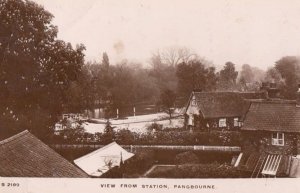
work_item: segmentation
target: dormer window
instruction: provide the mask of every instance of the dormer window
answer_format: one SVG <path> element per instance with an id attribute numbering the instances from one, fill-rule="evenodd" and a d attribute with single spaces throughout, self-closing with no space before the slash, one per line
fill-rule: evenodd
<path id="1" fill-rule="evenodd" d="M 272 133 L 272 145 L 280 146 L 284 146 L 284 133 L 278 132 L 276 133 Z"/>

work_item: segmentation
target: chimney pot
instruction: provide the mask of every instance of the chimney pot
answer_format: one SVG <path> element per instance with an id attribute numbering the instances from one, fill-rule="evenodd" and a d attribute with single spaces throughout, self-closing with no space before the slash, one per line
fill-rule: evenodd
<path id="1" fill-rule="evenodd" d="M 300 107 L 300 83 L 298 83 L 298 89 L 296 95 L 296 106 L 299 107 Z"/>

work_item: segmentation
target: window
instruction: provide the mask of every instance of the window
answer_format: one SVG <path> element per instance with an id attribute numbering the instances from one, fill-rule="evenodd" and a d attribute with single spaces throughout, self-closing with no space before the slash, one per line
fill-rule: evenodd
<path id="1" fill-rule="evenodd" d="M 226 118 L 222 118 L 220 119 L 219 120 L 219 127 L 226 127 Z"/>
<path id="2" fill-rule="evenodd" d="M 284 133 L 276 132 L 278 133 L 272 133 L 272 145 L 283 146 L 284 146 Z"/>
<path id="3" fill-rule="evenodd" d="M 239 127 L 240 126 L 239 121 L 239 119 L 238 118 L 234 118 L 234 127 Z"/>
<path id="4" fill-rule="evenodd" d="M 189 115 L 188 120 L 188 125 L 192 125 L 190 126 L 194 125 L 194 116 L 193 115 Z"/>
<path id="5" fill-rule="evenodd" d="M 191 104 L 193 106 L 197 106 L 197 102 L 196 99 L 192 99 Z"/>

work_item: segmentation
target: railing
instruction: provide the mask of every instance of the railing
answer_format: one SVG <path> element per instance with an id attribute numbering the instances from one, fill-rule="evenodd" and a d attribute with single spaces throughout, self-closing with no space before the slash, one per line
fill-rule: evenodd
<path id="1" fill-rule="evenodd" d="M 189 145 L 186 146 L 182 145 L 121 145 L 123 148 L 131 152 L 135 152 L 138 149 L 149 149 L 170 150 L 175 150 L 196 151 L 211 151 L 230 152 L 239 152 L 241 151 L 241 147 L 237 146 L 211 146 L 193 145 L 195 146 Z M 103 147 L 106 145 L 90 144 L 52 144 L 49 146 L 55 149 L 70 149 L 85 148 L 89 148 L 98 149 Z"/>

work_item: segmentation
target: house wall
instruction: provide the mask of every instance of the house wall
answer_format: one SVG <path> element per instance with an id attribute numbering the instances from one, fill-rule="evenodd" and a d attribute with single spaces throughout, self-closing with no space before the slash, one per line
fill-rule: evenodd
<path id="1" fill-rule="evenodd" d="M 210 129 L 219 129 L 217 130 L 223 129 L 232 130 L 236 130 L 240 128 L 240 126 L 234 126 L 234 118 L 239 118 L 240 121 L 240 118 L 238 117 L 226 117 L 226 127 L 219 127 L 219 121 L 222 117 L 219 118 L 211 119 L 207 119 L 206 121 L 208 124 Z"/>
<path id="2" fill-rule="evenodd" d="M 239 118 L 240 121 L 240 118 L 238 117 L 227 117 L 226 120 L 226 127 L 219 127 L 219 119 L 221 119 L 222 118 L 218 118 L 204 119 L 202 115 L 200 114 L 186 114 L 185 117 L 185 124 L 188 128 L 189 124 L 189 116 L 193 116 L 193 129 L 198 130 L 198 129 L 203 130 L 215 129 L 218 130 L 224 129 L 231 130 L 237 130 L 241 127 L 239 126 L 234 126 L 234 118 Z"/>
<path id="3" fill-rule="evenodd" d="M 192 130 L 192 129 L 197 130 L 203 130 L 216 129 L 220 130 L 221 129 L 236 130 L 240 128 L 240 126 L 234 126 L 234 118 L 238 118 L 240 121 L 240 117 L 226 117 L 226 121 L 226 127 L 219 127 L 219 119 L 224 118 L 225 118 L 225 117 L 213 118 L 204 118 L 204 117 L 197 104 L 197 102 L 195 96 L 193 95 L 188 103 L 188 106 L 185 113 L 185 119 L 184 123 L 186 128 Z"/>
<path id="4" fill-rule="evenodd" d="M 272 154 L 280 154 L 291 155 L 300 154 L 300 135 L 295 133 L 284 133 L 284 146 L 272 145 L 272 133 L 274 132 L 264 131 L 242 131 L 243 143 L 242 147 L 242 151 L 246 153 L 257 152 L 266 152 Z"/>

